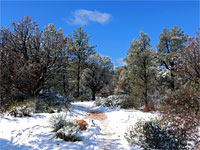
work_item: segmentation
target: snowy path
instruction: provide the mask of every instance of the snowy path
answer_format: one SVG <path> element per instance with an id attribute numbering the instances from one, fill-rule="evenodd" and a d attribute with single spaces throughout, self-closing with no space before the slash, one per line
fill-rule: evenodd
<path id="1" fill-rule="evenodd" d="M 101 129 L 102 133 L 102 137 L 101 135 L 98 140 L 100 141 L 99 145 L 99 149 L 106 150 L 116 149 L 120 149 L 120 150 L 124 149 L 120 144 L 118 141 L 120 141 L 120 139 L 113 138 L 113 135 L 116 133 L 111 132 L 111 130 L 109 128 L 109 122 L 107 118 L 107 116 L 105 113 L 93 112 L 92 112 L 87 114 L 86 118 L 89 118 L 93 120 L 94 122 L 99 121 L 99 125 Z"/>
<path id="2" fill-rule="evenodd" d="M 31 117 L 14 118 L 9 116 L 0 117 L 0 150 L 139 150 L 139 148 L 130 148 L 130 147 L 124 138 L 124 134 L 129 126 L 135 124 L 139 118 L 143 118 L 147 119 L 155 115 L 148 113 L 143 113 L 139 111 L 129 110 L 123 110 L 113 109 L 102 107 L 95 107 L 92 102 L 78 102 L 72 104 L 71 111 L 68 115 L 68 120 L 80 119 L 84 119 L 88 124 L 87 130 L 82 132 L 80 136 L 82 139 L 82 141 L 76 142 L 66 142 L 62 140 L 58 139 L 51 139 L 52 137 L 51 129 L 49 125 L 49 119 L 53 114 L 42 113 L 40 114 L 35 114 Z"/>
<path id="3" fill-rule="evenodd" d="M 94 133 L 97 134 L 95 139 L 92 139 L 98 144 L 94 146 L 93 149 L 98 150 L 142 150 L 138 147 L 133 147 L 131 148 L 125 139 L 124 136 L 125 133 L 130 126 L 130 125 L 134 125 L 139 119 L 149 120 L 150 118 L 155 117 L 155 114 L 148 113 L 144 113 L 139 111 L 131 110 L 124 110 L 116 109 L 101 107 L 96 107 L 92 105 L 94 104 L 90 102 L 87 102 L 83 103 L 75 103 L 75 106 L 85 112 L 84 117 L 85 121 L 91 122 L 96 125 L 95 126 L 99 127 L 99 133 Z"/>
<path id="4" fill-rule="evenodd" d="M 100 134 L 97 136 L 96 141 L 99 144 L 93 149 L 104 150 L 114 150 L 112 149 L 119 150 L 126 150 L 120 142 L 121 140 L 118 136 L 116 139 L 115 132 L 111 132 L 112 129 L 111 129 L 109 125 L 109 121 L 107 116 L 105 112 L 104 114 L 104 111 L 113 111 L 110 109 L 101 109 L 93 107 L 90 105 L 83 105 L 80 103 L 81 104 L 76 104 L 76 106 L 80 107 L 82 110 L 85 109 L 85 112 L 88 112 L 85 117 L 86 121 L 87 120 L 89 119 L 94 125 L 95 123 L 99 126 L 100 130 Z"/>

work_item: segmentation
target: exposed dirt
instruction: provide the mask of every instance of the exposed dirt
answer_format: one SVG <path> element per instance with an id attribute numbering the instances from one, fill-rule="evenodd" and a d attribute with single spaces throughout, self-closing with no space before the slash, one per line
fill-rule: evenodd
<path id="1" fill-rule="evenodd" d="M 86 117 L 86 118 L 90 118 L 90 119 L 102 121 L 106 119 L 107 117 L 104 113 L 92 112 L 90 113 L 88 113 Z"/>
<path id="2" fill-rule="evenodd" d="M 113 148 L 112 137 L 113 133 L 109 133 L 111 132 L 107 129 L 107 127 L 109 124 L 109 122 L 108 122 L 106 114 L 97 112 L 91 112 L 87 114 L 86 118 L 89 118 L 93 120 L 94 121 L 96 120 L 100 122 L 103 135 L 104 133 L 105 135 L 105 137 L 100 139 L 101 143 L 99 149 L 102 150 L 109 150 L 113 149 L 112 146 Z"/>

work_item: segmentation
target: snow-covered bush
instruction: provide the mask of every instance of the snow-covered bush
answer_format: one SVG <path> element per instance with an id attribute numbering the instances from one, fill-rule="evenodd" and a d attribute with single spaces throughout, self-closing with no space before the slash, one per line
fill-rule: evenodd
<path id="1" fill-rule="evenodd" d="M 22 102 L 20 102 L 16 104 L 10 108 L 9 113 L 10 115 L 16 117 L 31 116 L 31 114 L 35 112 L 35 103 L 31 100 L 26 100 Z"/>
<path id="2" fill-rule="evenodd" d="M 40 100 L 36 100 L 36 108 L 35 112 L 38 113 L 47 113 L 51 110 L 49 109 L 55 110 L 56 108 L 56 103 L 52 101 L 50 101 L 43 99 L 38 99 Z"/>
<path id="3" fill-rule="evenodd" d="M 37 100 L 36 103 L 36 113 L 43 113 L 56 112 L 60 112 L 62 110 L 69 110 L 70 104 L 71 103 L 65 100 L 61 97 L 61 98 L 62 99 L 58 100 L 60 98 L 54 99 L 55 97 L 51 99 L 52 98 L 39 97 L 41 98 Z"/>
<path id="4" fill-rule="evenodd" d="M 55 133 L 54 137 L 57 138 L 64 139 L 62 140 L 69 141 L 74 141 L 72 142 L 76 141 L 80 141 L 80 137 L 79 139 L 78 134 L 80 133 L 81 129 L 80 130 L 80 125 L 73 122 L 67 121 L 64 127 L 61 128 Z"/>
<path id="5" fill-rule="evenodd" d="M 50 119 L 49 121 L 54 133 L 53 138 L 58 138 L 62 139 L 66 141 L 78 141 L 80 140 L 78 136 L 78 135 L 81 130 L 81 126 L 78 124 L 72 121 L 68 121 L 67 119 L 67 115 L 65 114 L 56 114 L 58 115 L 53 115 Z"/>
<path id="6" fill-rule="evenodd" d="M 169 134 L 167 131 L 167 129 L 161 127 L 158 123 L 154 122 L 146 122 L 144 126 L 143 127 L 144 133 L 146 140 L 145 138 L 145 143 L 149 144 L 148 145 L 148 147 L 155 149 L 162 149 L 160 150 L 167 149 L 182 149 L 182 150 L 186 149 L 186 141 L 182 136 L 182 135 L 178 133 L 174 134 Z"/>
<path id="7" fill-rule="evenodd" d="M 124 95 L 112 95 L 106 98 L 100 98 L 95 101 L 95 105 L 97 106 L 110 107 L 119 107 L 124 106 L 125 102 L 126 101 L 128 96 Z"/>
<path id="8" fill-rule="evenodd" d="M 170 134 L 168 131 L 168 129 L 160 125 L 158 121 L 150 121 L 146 122 L 144 121 L 140 121 L 138 122 L 137 122 L 135 127 L 133 127 L 131 126 L 125 134 L 125 137 L 128 142 L 132 145 L 138 145 L 145 149 L 146 150 L 155 150 L 153 149 L 160 150 L 179 150 L 179 149 L 183 150 L 187 149 L 186 146 L 187 145 L 185 139 L 179 134 L 178 133 L 174 134 Z"/>
<path id="9" fill-rule="evenodd" d="M 125 97 L 120 105 L 120 108 L 127 109 L 132 108 L 136 108 L 140 106 L 141 105 L 137 103 L 139 102 L 133 100 L 132 98 L 127 96 L 128 97 Z"/>

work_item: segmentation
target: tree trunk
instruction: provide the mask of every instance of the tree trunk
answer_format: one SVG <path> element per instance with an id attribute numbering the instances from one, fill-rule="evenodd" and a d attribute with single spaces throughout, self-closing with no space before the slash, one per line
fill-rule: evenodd
<path id="1" fill-rule="evenodd" d="M 171 85 L 171 90 L 174 91 L 175 89 L 175 80 L 174 82 L 175 78 L 174 80 L 173 68 L 171 71 L 171 83 L 170 87 Z"/>
<path id="2" fill-rule="evenodd" d="M 149 108 L 148 103 L 145 99 L 145 104 L 144 108 L 146 111 L 147 113 L 149 110 Z"/>
<path id="3" fill-rule="evenodd" d="M 78 66 L 77 79 L 77 99 L 80 95 L 79 93 L 80 91 L 80 66 Z"/>
<path id="4" fill-rule="evenodd" d="M 95 100 L 96 91 L 94 90 L 92 90 L 92 100 Z"/>
<path id="5" fill-rule="evenodd" d="M 171 84 L 170 82 L 171 90 L 174 91 L 175 89 L 175 80 L 174 67 L 174 62 L 171 62 L 171 72 L 170 70 L 171 78 Z"/>
<path id="6" fill-rule="evenodd" d="M 149 111 L 148 98 L 147 94 L 147 90 L 146 89 L 145 94 L 144 106 L 144 110 L 142 111 L 147 112 Z"/>

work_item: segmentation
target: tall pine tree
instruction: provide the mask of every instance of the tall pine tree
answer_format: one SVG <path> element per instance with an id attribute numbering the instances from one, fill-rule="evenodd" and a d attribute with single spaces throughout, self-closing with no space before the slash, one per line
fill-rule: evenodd
<path id="1" fill-rule="evenodd" d="M 150 39 L 147 34 L 142 31 L 141 30 L 139 39 L 134 39 L 134 40 L 127 54 L 126 60 L 129 73 L 129 78 L 130 82 L 129 83 L 131 88 L 130 93 L 130 94 L 134 100 L 142 102 L 147 110 L 148 112 L 149 108 L 148 105 L 151 98 L 151 96 L 153 89 L 154 83 L 155 67 L 156 69 L 155 63 L 156 65 L 155 53 L 150 45 Z"/>
<path id="2" fill-rule="evenodd" d="M 81 72 L 85 67 L 86 66 L 85 63 L 87 59 L 90 55 L 94 53 L 94 48 L 97 46 L 90 46 L 88 42 L 89 42 L 89 37 L 88 37 L 86 32 L 82 30 L 81 26 L 80 28 L 79 28 L 73 33 L 73 37 L 68 37 L 67 44 L 69 61 L 70 63 L 70 70 L 72 74 L 72 79 L 76 85 L 76 96 L 79 97 L 80 95 L 80 86 Z"/>

